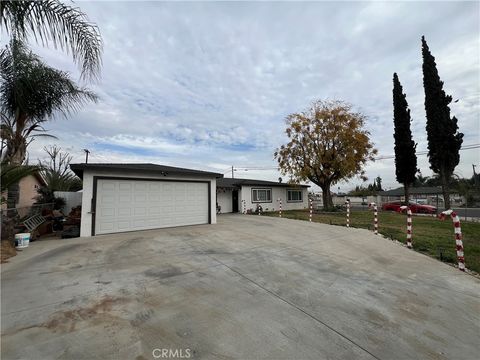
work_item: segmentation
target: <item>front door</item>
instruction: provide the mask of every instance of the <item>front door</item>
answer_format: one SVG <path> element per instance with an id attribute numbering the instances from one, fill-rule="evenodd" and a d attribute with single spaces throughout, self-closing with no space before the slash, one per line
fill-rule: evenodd
<path id="1" fill-rule="evenodd" d="M 232 211 L 233 213 L 237 213 L 238 211 L 238 190 L 233 190 L 232 193 Z"/>

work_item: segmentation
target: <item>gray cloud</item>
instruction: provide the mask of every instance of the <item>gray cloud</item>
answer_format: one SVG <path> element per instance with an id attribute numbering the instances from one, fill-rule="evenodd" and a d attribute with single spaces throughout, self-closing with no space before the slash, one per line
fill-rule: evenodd
<path id="1" fill-rule="evenodd" d="M 101 95 L 101 103 L 89 106 L 67 120 L 60 118 L 46 126 L 59 138 L 58 143 L 69 148 L 80 162 L 83 158 L 81 149 L 88 147 L 92 152 L 92 161 L 130 161 L 153 162 L 223 171 L 229 166 L 275 166 L 273 152 L 284 140 L 284 119 L 287 114 L 303 110 L 315 98 L 334 98 L 349 101 L 369 116 L 368 127 L 381 155 L 393 154 L 391 86 L 393 71 L 398 73 L 411 108 L 414 136 L 420 150 L 426 149 L 426 143 L 421 64 L 420 37 L 425 35 L 437 62 L 447 92 L 461 100 L 451 107 L 465 136 L 465 144 L 479 142 L 480 87 L 479 6 L 477 2 L 382 2 L 253 3 L 82 2 L 78 4 L 101 29 L 105 44 L 104 63 L 101 82 L 91 87 Z M 35 50 L 54 66 L 70 71 L 78 78 L 78 73 L 68 56 L 60 52 L 35 46 Z M 380 175 L 387 186 L 396 186 L 392 159 L 370 164 L 366 171 L 371 178 Z M 470 177 L 472 163 L 480 163 L 479 151 L 463 151 L 458 173 Z M 237 175 L 276 179 L 278 175 L 274 170 L 243 173 Z M 30 151 L 31 160 L 41 156 L 42 141 L 35 141 Z M 427 157 L 418 158 L 423 174 L 429 174 Z M 355 180 L 340 187 L 346 189 L 361 181 Z"/>

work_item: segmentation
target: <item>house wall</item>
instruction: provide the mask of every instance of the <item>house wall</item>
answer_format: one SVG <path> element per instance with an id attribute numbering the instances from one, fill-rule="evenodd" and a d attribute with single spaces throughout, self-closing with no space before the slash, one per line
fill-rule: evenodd
<path id="1" fill-rule="evenodd" d="M 290 187 L 286 187 L 276 186 L 272 187 L 266 186 L 242 186 L 239 196 L 240 201 L 245 199 L 246 203 L 246 207 L 247 211 L 250 209 L 255 210 L 258 203 L 252 203 L 251 199 L 252 193 L 252 188 L 267 188 L 272 190 L 272 203 L 260 203 L 264 211 L 278 211 L 279 207 L 279 199 L 283 200 L 282 201 L 282 210 L 293 210 L 304 209 L 308 208 L 308 188 L 301 188 L 303 193 L 302 202 L 287 202 L 287 189 L 293 189 Z M 239 211 L 242 212 L 243 210 L 243 206 L 240 202 Z"/>
<path id="2" fill-rule="evenodd" d="M 17 204 L 16 203 L 16 208 L 28 207 L 32 206 L 35 201 L 35 197 L 38 195 L 37 190 L 41 185 L 37 178 L 34 176 L 30 175 L 21 179 L 19 183 L 19 200 Z"/>
<path id="3" fill-rule="evenodd" d="M 230 213 L 233 211 L 232 198 L 232 190 L 234 189 L 228 188 L 217 188 L 217 201 L 221 208 L 221 213 Z"/>
<path id="4" fill-rule="evenodd" d="M 92 210 L 93 188 L 93 176 L 123 177 L 149 179 L 187 180 L 200 181 L 210 181 L 211 223 L 216 224 L 216 209 L 215 205 L 216 201 L 216 178 L 197 177 L 191 176 L 187 177 L 179 176 L 168 176 L 157 175 L 149 173 L 137 172 L 103 171 L 97 170 L 93 171 L 85 170 L 83 176 L 82 213 L 80 235 L 82 237 L 87 237 L 91 236 L 92 219 L 91 208 Z"/>

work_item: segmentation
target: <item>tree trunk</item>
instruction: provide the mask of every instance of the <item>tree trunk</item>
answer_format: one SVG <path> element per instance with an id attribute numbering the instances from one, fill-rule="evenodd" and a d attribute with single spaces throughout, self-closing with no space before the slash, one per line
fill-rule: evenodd
<path id="1" fill-rule="evenodd" d="M 27 153 L 26 155 L 27 146 L 26 148 L 26 143 L 24 139 L 18 139 L 16 143 L 14 148 L 11 150 L 9 162 L 12 164 L 18 165 L 22 165 L 25 160 Z"/>
<path id="2" fill-rule="evenodd" d="M 7 191 L 7 206 L 8 210 L 3 214 L 1 222 L 2 222 L 1 236 L 0 237 L 2 241 L 8 241 L 13 248 L 15 231 L 15 226 L 18 222 L 19 218 L 17 210 L 15 208 L 19 198 L 19 183 L 17 182 L 9 187 Z M 13 165 L 22 165 L 25 160 L 27 153 L 27 143 L 22 134 L 25 127 L 25 123 L 28 117 L 24 114 L 23 116 L 17 116 L 15 135 L 7 141 L 5 161 Z"/>
<path id="3" fill-rule="evenodd" d="M 404 184 L 404 189 L 405 201 L 405 205 L 409 206 L 410 190 L 410 184 Z"/>
<path id="4" fill-rule="evenodd" d="M 19 199 L 19 181 L 10 186 L 7 190 L 7 210 L 3 213 L 2 220 L 2 224 L 1 239 L 4 241 L 8 241 L 12 244 L 14 243 L 15 227 L 18 220 L 18 214 L 15 209 Z M 21 165 L 25 157 L 25 152 L 15 153 L 9 160 L 10 164 Z"/>
<path id="5" fill-rule="evenodd" d="M 323 209 L 326 211 L 330 211 L 333 210 L 334 206 L 333 205 L 332 196 L 330 190 L 330 184 L 321 186 L 322 192 L 323 205 Z"/>
<path id="6" fill-rule="evenodd" d="M 2 223 L 1 240 L 4 241 L 8 241 L 13 244 L 14 240 L 15 230 L 15 216 L 11 215 L 13 216 L 6 216 L 3 220 L 2 218 Z"/>
<path id="7" fill-rule="evenodd" d="M 444 204 L 445 210 L 447 210 L 451 209 L 450 198 L 449 184 L 448 177 L 442 172 L 441 177 L 440 175 L 442 186 L 442 191 L 444 199 Z"/>
<path id="8" fill-rule="evenodd" d="M 2 227 L 1 240 L 7 240 L 13 243 L 14 239 L 14 234 L 15 224 L 17 220 L 18 215 L 15 209 L 19 194 L 19 183 L 17 182 L 9 187 L 7 191 L 7 210 L 3 213 L 2 220 Z"/>

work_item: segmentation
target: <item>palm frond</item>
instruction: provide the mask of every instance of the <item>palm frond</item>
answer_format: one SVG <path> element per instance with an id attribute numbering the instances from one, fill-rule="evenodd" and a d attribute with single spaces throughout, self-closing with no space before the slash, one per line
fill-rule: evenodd
<path id="1" fill-rule="evenodd" d="M 94 79 L 98 77 L 101 67 L 102 41 L 98 27 L 88 21 L 87 16 L 80 9 L 68 6 L 57 0 L 29 1 L 2 0 L 0 10 L 1 14 L 0 18 L 6 28 L 24 39 L 30 32 L 37 41 L 46 44 L 50 39 L 54 46 L 70 52 L 75 62 L 80 65 L 83 78 Z"/>
<path id="2" fill-rule="evenodd" d="M 95 102 L 99 99 L 93 92 L 84 87 L 78 86 L 70 77 L 68 73 L 50 67 L 27 48 L 23 42 L 14 38 L 7 47 L 0 51 L 0 77 L 1 81 L 0 88 L 0 109 L 11 118 L 15 119 L 22 128 L 23 114 L 28 114 L 31 123 L 40 123 L 47 120 L 57 112 L 67 116 L 77 111 L 88 102 Z"/>
<path id="3" fill-rule="evenodd" d="M 48 156 L 47 160 L 43 161 L 39 160 L 39 164 L 42 168 L 41 174 L 46 184 L 45 189 L 50 192 L 59 191 L 74 191 L 81 188 L 81 181 L 70 169 L 69 165 L 73 157 L 67 152 L 62 151 L 61 147 L 54 145 L 44 147 L 44 150 Z"/>
<path id="4" fill-rule="evenodd" d="M 31 135 L 32 138 L 41 137 L 46 137 L 58 140 L 58 139 L 59 138 L 54 135 L 50 134 L 46 134 L 42 133 L 43 134 L 37 134 Z"/>

